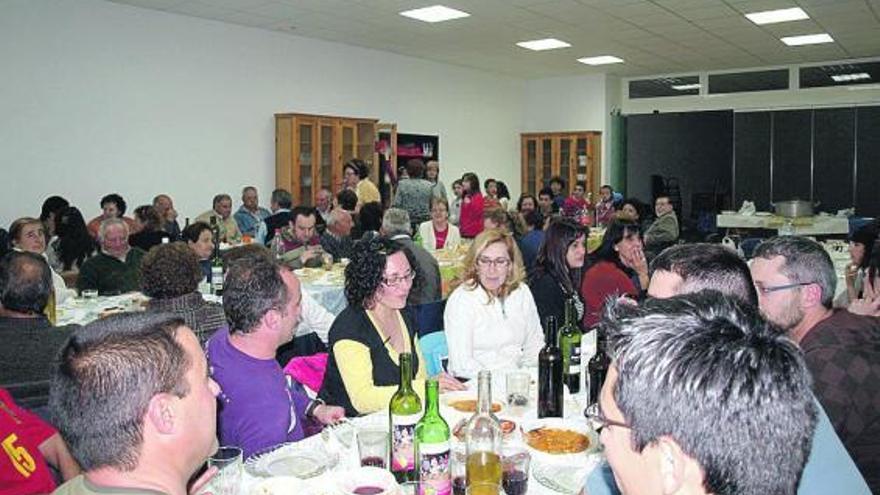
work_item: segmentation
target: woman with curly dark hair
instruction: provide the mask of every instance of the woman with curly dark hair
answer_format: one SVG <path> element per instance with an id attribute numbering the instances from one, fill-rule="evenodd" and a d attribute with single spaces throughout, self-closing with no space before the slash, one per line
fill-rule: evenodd
<path id="1" fill-rule="evenodd" d="M 170 239 L 170 235 L 166 232 L 162 230 L 164 222 L 155 207 L 148 205 L 144 205 L 137 207 L 134 211 L 134 219 L 135 229 L 129 237 L 129 244 L 134 247 L 139 247 L 145 251 L 149 251 L 153 247 L 162 243 L 164 239 Z"/>
<path id="2" fill-rule="evenodd" d="M 329 356 L 323 384 L 319 397 L 328 403 L 345 407 L 347 417 L 366 414 L 385 408 L 400 384 L 399 355 L 405 352 L 413 354 L 414 380 L 413 389 L 420 393 L 427 374 L 426 367 L 419 345 L 418 332 L 413 319 L 403 311 L 410 291 L 417 280 L 414 257 L 401 245 L 382 236 L 357 243 L 351 261 L 345 270 L 345 292 L 349 306 L 338 315 L 329 332 Z M 459 389 L 463 386 L 453 378 L 441 373 L 440 380 L 442 390 Z"/>
<path id="3" fill-rule="evenodd" d="M 55 219 L 56 224 L 55 231 L 58 238 L 53 243 L 53 247 L 61 267 L 63 272 L 78 271 L 82 264 L 96 252 L 96 243 L 88 231 L 83 217 L 79 209 L 73 206 L 62 209 Z"/>
<path id="4" fill-rule="evenodd" d="M 539 250 L 529 282 L 535 301 L 541 322 L 545 322 L 548 316 L 555 316 L 558 322 L 564 322 L 565 301 L 573 298 L 578 312 L 578 321 L 583 318 L 584 306 L 579 293 L 586 251 L 587 228 L 570 219 L 560 218 L 551 222 L 545 233 L 543 242 Z"/>
<path id="5" fill-rule="evenodd" d="M 144 256 L 141 266 L 141 281 L 143 293 L 151 298 L 148 303 L 147 310 L 151 311 L 172 313 L 181 316 L 189 327 L 194 331 L 201 344 L 205 343 L 216 330 L 227 324 L 222 305 L 205 301 L 197 289 L 203 276 L 198 257 L 192 249 L 182 242 L 158 245 Z"/>

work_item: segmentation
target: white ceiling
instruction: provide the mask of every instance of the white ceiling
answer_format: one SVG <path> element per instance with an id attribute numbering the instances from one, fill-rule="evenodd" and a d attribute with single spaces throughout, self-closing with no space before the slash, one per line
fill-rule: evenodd
<path id="1" fill-rule="evenodd" d="M 527 78 L 603 73 L 629 76 L 781 65 L 880 56 L 880 0 L 110 0 L 119 3 L 354 45 Z M 467 18 L 434 24 L 425 23 L 399 16 L 398 12 L 440 3 L 472 14 Z M 803 8 L 812 19 L 757 27 L 744 17 L 743 13 L 795 6 Z M 788 48 L 778 40 L 783 36 L 829 32 L 836 41 L 832 44 Z M 515 42 L 553 36 L 573 44 L 570 48 L 535 53 L 515 46 Z M 624 58 L 627 63 L 592 68 L 577 62 L 576 58 L 608 54 Z"/>

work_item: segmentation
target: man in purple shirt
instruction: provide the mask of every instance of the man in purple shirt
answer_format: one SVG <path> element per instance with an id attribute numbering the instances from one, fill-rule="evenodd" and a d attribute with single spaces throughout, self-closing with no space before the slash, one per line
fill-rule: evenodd
<path id="1" fill-rule="evenodd" d="M 218 331 L 207 343 L 207 354 L 212 378 L 222 386 L 218 430 L 221 444 L 240 446 L 246 458 L 265 449 L 286 442 L 296 441 L 304 438 L 303 421 L 310 416 L 325 425 L 344 417 L 344 410 L 309 398 L 301 385 L 285 375 L 275 359 L 277 347 L 292 340 L 301 312 L 300 284 L 293 274 L 267 257 L 256 255 L 241 258 L 232 263 L 226 275 L 223 302 L 230 328 Z"/>

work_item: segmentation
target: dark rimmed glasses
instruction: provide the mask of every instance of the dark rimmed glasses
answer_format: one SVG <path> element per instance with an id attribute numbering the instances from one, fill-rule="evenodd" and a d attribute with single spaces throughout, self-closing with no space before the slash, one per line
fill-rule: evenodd
<path id="1" fill-rule="evenodd" d="M 768 287 L 755 284 L 756 291 L 764 295 L 767 295 L 779 291 L 788 290 L 812 284 L 816 282 L 800 282 L 774 286 L 768 286 Z"/>
<path id="2" fill-rule="evenodd" d="M 601 434 L 602 430 L 607 427 L 613 426 L 630 429 L 633 428 L 626 423 L 608 419 L 598 407 L 589 407 L 584 412 L 585 417 L 593 426 L 597 434 Z"/>

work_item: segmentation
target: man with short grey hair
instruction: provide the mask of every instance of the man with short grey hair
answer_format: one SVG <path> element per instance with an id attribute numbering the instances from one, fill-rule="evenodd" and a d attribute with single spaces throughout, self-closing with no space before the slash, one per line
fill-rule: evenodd
<path id="1" fill-rule="evenodd" d="M 77 280 L 77 287 L 80 292 L 89 289 L 97 290 L 102 295 L 112 295 L 140 290 L 140 265 L 145 252 L 139 248 L 130 246 L 128 241 L 129 235 L 128 225 L 120 218 L 111 218 L 103 221 L 100 226 L 98 238 L 101 248 L 99 253 L 85 261 L 81 267 Z"/>
<path id="2" fill-rule="evenodd" d="M 350 258 L 353 247 L 353 243 L 350 235 L 353 227 L 353 221 L 350 213 L 340 208 L 338 208 L 330 211 L 325 232 L 321 235 L 320 242 L 324 251 L 332 255 L 336 261 L 343 258 Z"/>
<path id="3" fill-rule="evenodd" d="M 756 248 L 750 269 L 758 295 L 760 309 L 767 319 L 781 327 L 802 349 L 814 380 L 814 389 L 840 437 L 874 493 L 880 493 L 880 344 L 880 318 L 855 315 L 846 310 L 832 308 L 837 279 L 831 258 L 820 244 L 804 237 L 782 236 L 769 239 Z"/>
<path id="4" fill-rule="evenodd" d="M 418 266 L 413 268 L 418 270 L 421 281 L 419 288 L 410 292 L 407 302 L 412 305 L 424 304 L 442 299 L 440 271 L 438 261 L 427 251 L 419 245 L 413 242 L 411 235 L 411 226 L 409 214 L 405 210 L 398 208 L 390 208 L 384 214 L 380 231 L 381 234 L 403 245 L 414 257 Z"/>
<path id="5" fill-rule="evenodd" d="M 247 235 L 253 238 L 256 236 L 258 226 L 264 219 L 271 215 L 269 210 L 259 206 L 259 199 L 257 189 L 253 186 L 245 186 L 242 191 L 242 204 L 238 210 L 233 216 L 242 235 Z"/>
<path id="6" fill-rule="evenodd" d="M 811 394 L 809 373 L 797 346 L 762 319 L 755 308 L 715 292 L 707 291 L 668 299 L 649 300 L 641 307 L 619 302 L 608 309 L 601 326 L 607 334 L 612 362 L 600 393 L 597 412 L 588 414 L 600 433 L 607 458 L 621 491 L 627 495 L 655 493 L 682 494 L 795 495 L 809 454 L 817 413 Z"/>
<path id="7" fill-rule="evenodd" d="M 159 214 L 162 220 L 162 230 L 169 234 L 172 241 L 179 239 L 181 233 L 179 223 L 177 222 L 178 212 L 175 210 L 172 198 L 166 194 L 160 194 L 155 196 L 152 202 L 153 206 Z"/>

